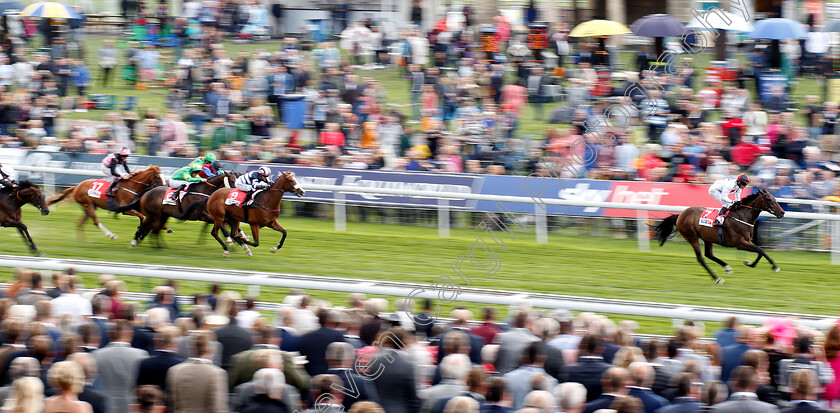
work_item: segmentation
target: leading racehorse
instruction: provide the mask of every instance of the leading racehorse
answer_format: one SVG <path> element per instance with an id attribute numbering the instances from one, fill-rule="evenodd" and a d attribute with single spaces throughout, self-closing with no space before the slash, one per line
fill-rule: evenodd
<path id="1" fill-rule="evenodd" d="M 723 227 L 724 240 L 722 245 L 715 227 L 700 225 L 700 218 L 706 208 L 700 207 L 692 207 L 688 208 L 680 214 L 671 215 L 655 227 L 656 238 L 660 241 L 660 247 L 668 240 L 675 228 L 693 246 L 698 261 L 709 273 L 716 283 L 724 283 L 723 279 L 716 276 L 707 265 L 700 250 L 699 239 L 703 240 L 705 247 L 705 256 L 723 267 L 728 274 L 732 274 L 732 268 L 725 262 L 713 255 L 713 247 L 715 243 L 728 247 L 734 247 L 740 250 L 757 252 L 758 256 L 753 262 L 745 261 L 745 265 L 754 268 L 763 256 L 771 263 L 774 272 L 781 270 L 768 255 L 758 246 L 751 241 L 753 235 L 755 222 L 762 211 L 766 211 L 781 219 L 785 212 L 770 193 L 762 188 L 744 198 L 739 206 L 732 209 L 725 220 Z"/>
<path id="2" fill-rule="evenodd" d="M 226 205 L 226 201 L 233 189 L 221 189 L 213 193 L 208 200 L 190 205 L 187 212 L 199 208 L 204 208 L 205 201 L 207 211 L 213 219 L 214 226 L 211 233 L 224 249 L 224 255 L 229 256 L 228 246 L 217 234 L 226 222 L 231 226 L 230 234 L 240 234 L 239 227 L 241 221 L 250 224 L 253 241 L 246 240 L 240 235 L 234 235 L 234 240 L 245 249 L 247 254 L 252 255 L 247 245 L 259 246 L 259 229 L 267 226 L 282 233 L 281 241 L 270 251 L 275 252 L 283 246 L 287 233 L 276 220 L 279 216 L 281 202 L 285 192 L 290 192 L 300 197 L 304 196 L 305 192 L 297 182 L 291 172 L 282 172 L 270 188 L 255 194 L 251 205 L 242 207 L 231 205 Z"/>
<path id="3" fill-rule="evenodd" d="M 23 205 L 29 203 L 39 209 L 42 215 L 48 215 L 50 211 L 44 195 L 38 186 L 27 180 L 18 181 L 15 187 L 4 188 L 0 194 L 0 226 L 7 227 L 16 227 L 32 252 L 37 252 L 37 248 L 34 243 L 28 231 L 28 227 L 21 222 L 22 214 L 21 209 Z"/>
<path id="4" fill-rule="evenodd" d="M 53 205 L 72 195 L 74 200 L 81 206 L 85 214 L 77 225 L 79 230 L 89 218 L 93 220 L 93 224 L 99 228 L 104 234 L 112 239 L 118 239 L 116 235 L 106 228 L 99 220 L 95 213 L 96 208 L 111 210 L 130 203 L 136 197 L 153 188 L 164 184 L 159 166 L 151 165 L 143 170 L 132 172 L 127 179 L 122 179 L 115 191 L 115 200 L 112 204 L 104 195 L 107 186 L 99 188 L 95 191 L 101 194 L 99 198 L 91 197 L 89 193 L 92 184 L 99 185 L 98 179 L 92 179 L 86 180 L 74 187 L 69 188 L 59 195 L 50 199 L 47 204 Z M 142 226 L 144 216 L 139 212 L 131 210 L 122 213 L 138 217 Z"/>

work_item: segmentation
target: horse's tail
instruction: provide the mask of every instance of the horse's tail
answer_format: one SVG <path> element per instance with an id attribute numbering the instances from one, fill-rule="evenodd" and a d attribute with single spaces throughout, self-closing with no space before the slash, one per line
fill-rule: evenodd
<path id="1" fill-rule="evenodd" d="M 661 246 L 667 241 L 675 229 L 679 214 L 675 214 L 666 218 L 659 224 L 654 227 L 655 235 Z"/>
<path id="2" fill-rule="evenodd" d="M 199 209 L 206 209 L 206 207 L 208 200 L 207 198 L 191 203 L 181 214 L 177 215 L 171 215 L 175 218 L 182 221 L 187 220 L 190 215 L 195 211 Z"/>
<path id="3" fill-rule="evenodd" d="M 62 192 L 61 194 L 53 197 L 47 200 L 47 205 L 51 206 L 59 202 L 60 202 L 70 195 L 75 189 L 75 187 L 70 187 Z"/>
<path id="4" fill-rule="evenodd" d="M 141 198 L 140 194 L 136 195 L 129 203 L 123 206 L 115 208 L 111 211 L 116 215 L 122 213 L 132 210 L 137 210 L 140 204 Z"/>

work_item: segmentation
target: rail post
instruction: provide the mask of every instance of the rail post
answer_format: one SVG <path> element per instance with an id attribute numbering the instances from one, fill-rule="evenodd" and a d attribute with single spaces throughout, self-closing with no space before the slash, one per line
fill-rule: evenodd
<path id="1" fill-rule="evenodd" d="M 450 218 L 449 201 L 443 197 L 438 200 L 438 230 L 440 238 L 450 238 Z"/>
<path id="2" fill-rule="evenodd" d="M 346 211 L 345 194 L 341 192 L 336 192 L 334 198 L 334 225 L 335 231 L 340 232 L 346 232 Z"/>

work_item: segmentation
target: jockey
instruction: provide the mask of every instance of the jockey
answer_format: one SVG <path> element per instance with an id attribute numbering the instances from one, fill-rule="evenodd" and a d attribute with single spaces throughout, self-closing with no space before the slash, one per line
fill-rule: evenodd
<path id="1" fill-rule="evenodd" d="M 215 153 L 209 152 L 205 156 L 196 158 L 191 164 L 197 166 L 201 169 L 200 176 L 204 178 L 211 178 L 218 175 L 221 168 L 221 164 L 217 160 Z"/>
<path id="2" fill-rule="evenodd" d="M 197 182 L 205 182 L 208 180 L 197 175 L 201 172 L 201 167 L 191 162 L 188 166 L 176 170 L 171 177 L 169 182 L 171 188 L 176 188 L 176 191 L 172 195 L 173 201 L 178 202 L 180 192 L 187 189 L 190 184 Z"/>
<path id="3" fill-rule="evenodd" d="M 0 164 L 0 190 L 15 187 L 16 183 L 7 172 L 3 170 L 3 166 L 4 165 Z"/>
<path id="4" fill-rule="evenodd" d="M 242 175 L 236 179 L 235 184 L 236 188 L 247 193 L 246 197 L 242 204 L 244 206 L 249 202 L 255 190 L 263 189 L 267 188 L 271 185 L 269 181 L 271 174 L 271 169 L 265 166 L 261 166 L 258 170 L 247 173 Z"/>
<path id="5" fill-rule="evenodd" d="M 127 162 L 127 158 L 131 153 L 129 149 L 124 147 L 118 152 L 107 155 L 102 162 L 102 168 L 101 170 L 106 177 L 115 177 L 106 193 L 107 196 L 114 196 L 114 190 L 120 179 L 128 179 L 130 172 Z M 116 169 L 121 164 L 125 172 L 126 173 L 118 173 Z"/>
<path id="6" fill-rule="evenodd" d="M 709 194 L 716 200 L 720 202 L 723 206 L 719 213 L 714 226 L 722 226 L 726 215 L 731 207 L 740 205 L 741 192 L 750 182 L 749 177 L 745 174 L 741 174 L 733 179 L 719 179 L 712 184 L 709 189 Z M 730 199 L 729 195 L 734 193 L 735 202 Z"/>

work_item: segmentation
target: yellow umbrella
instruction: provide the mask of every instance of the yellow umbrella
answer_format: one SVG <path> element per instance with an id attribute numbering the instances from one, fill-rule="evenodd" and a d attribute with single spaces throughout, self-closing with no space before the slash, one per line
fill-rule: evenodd
<path id="1" fill-rule="evenodd" d="M 630 29 L 621 23 L 609 20 L 597 20 L 597 19 L 582 23 L 575 27 L 569 34 L 570 37 L 591 37 L 617 35 L 633 33 Z"/>
<path id="2" fill-rule="evenodd" d="M 78 13 L 72 10 L 69 6 L 55 2 L 37 2 L 26 7 L 21 11 L 20 15 L 24 17 L 34 17 L 58 19 L 80 19 L 81 17 Z"/>

